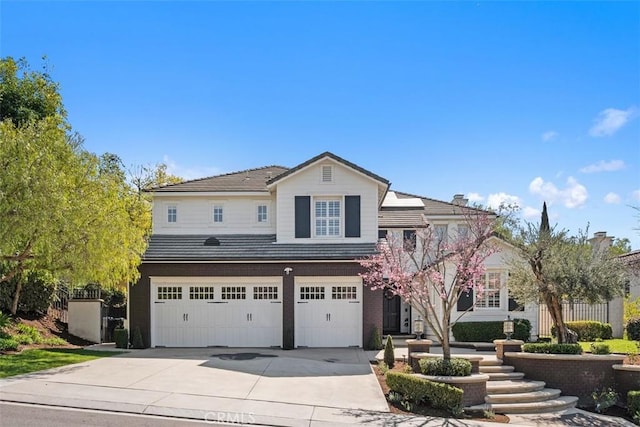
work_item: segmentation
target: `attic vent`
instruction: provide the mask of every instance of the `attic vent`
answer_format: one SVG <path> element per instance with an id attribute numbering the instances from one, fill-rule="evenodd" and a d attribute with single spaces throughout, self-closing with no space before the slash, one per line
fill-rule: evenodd
<path id="1" fill-rule="evenodd" d="M 207 238 L 204 243 L 204 246 L 220 246 L 220 242 L 217 238 L 213 237 L 209 237 L 211 238 Z"/>
<path id="2" fill-rule="evenodd" d="M 322 182 L 332 182 L 333 180 L 332 172 L 333 170 L 332 166 L 322 166 Z"/>

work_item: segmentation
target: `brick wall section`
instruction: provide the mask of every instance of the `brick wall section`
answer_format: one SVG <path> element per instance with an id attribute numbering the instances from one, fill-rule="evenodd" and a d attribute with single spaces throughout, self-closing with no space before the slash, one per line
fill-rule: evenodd
<path id="1" fill-rule="evenodd" d="M 150 322 L 150 276 L 159 277 L 165 276 L 176 277 L 196 277 L 201 276 L 228 277 L 277 276 L 283 277 L 283 347 L 288 348 L 294 348 L 294 311 L 295 307 L 294 282 L 295 276 L 356 276 L 362 271 L 362 267 L 356 262 L 333 263 L 284 263 L 236 263 L 232 264 L 212 263 L 171 263 L 161 264 L 143 263 L 140 267 L 141 276 L 138 282 L 130 288 L 129 300 L 130 306 L 130 326 L 131 330 L 137 327 L 141 329 L 145 346 L 150 346 L 151 327 Z M 374 327 L 382 331 L 383 301 L 382 290 L 372 291 L 364 285 L 363 296 L 363 344 L 366 348 Z M 285 267 L 290 267 L 294 270 L 287 276 L 284 272 Z"/>
<path id="2" fill-rule="evenodd" d="M 640 370 L 614 370 L 615 389 L 620 395 L 620 399 L 626 406 L 627 393 L 630 391 L 640 391 Z"/>
<path id="3" fill-rule="evenodd" d="M 524 373 L 526 379 L 544 381 L 547 387 L 560 389 L 563 395 L 575 396 L 579 397 L 578 406 L 592 406 L 593 402 L 590 396 L 593 391 L 605 387 L 615 387 L 613 365 L 620 364 L 624 356 L 616 360 L 608 356 L 604 356 L 600 359 L 596 356 L 590 356 L 561 359 L 557 358 L 542 357 L 538 359 L 532 358 L 520 358 L 506 353 L 503 360 L 505 365 L 515 366 L 515 371 Z"/>

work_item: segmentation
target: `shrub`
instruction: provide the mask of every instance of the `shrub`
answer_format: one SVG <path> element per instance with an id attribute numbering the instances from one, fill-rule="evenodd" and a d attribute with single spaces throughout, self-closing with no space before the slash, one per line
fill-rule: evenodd
<path id="1" fill-rule="evenodd" d="M 633 340 L 636 341 L 640 340 L 640 317 L 636 318 L 633 318 L 628 321 L 626 326 L 627 336 L 629 340 Z"/>
<path id="2" fill-rule="evenodd" d="M 52 275 L 47 272 L 33 270 L 22 274 L 8 282 L 4 282 L 0 284 L 0 309 L 8 311 L 11 309 L 12 303 L 18 280 L 23 280 L 22 288 L 18 302 L 18 310 L 27 313 L 46 313 L 47 310 L 53 298 L 56 287 L 56 282 Z"/>
<path id="3" fill-rule="evenodd" d="M 387 364 L 383 361 L 384 362 L 380 362 L 378 366 L 380 371 L 382 375 L 386 375 L 386 374 L 389 370 L 389 368 Z"/>
<path id="4" fill-rule="evenodd" d="M 23 344 L 39 344 L 42 342 L 43 338 L 38 329 L 32 326 L 20 323 L 16 326 L 16 330 L 18 334 L 30 338 L 30 342 L 20 342 Z"/>
<path id="5" fill-rule="evenodd" d="M 611 388 L 603 388 L 603 389 L 592 392 L 591 396 L 595 404 L 595 410 L 599 413 L 603 413 L 617 402 L 618 397 L 618 393 Z"/>
<path id="6" fill-rule="evenodd" d="M 386 376 L 386 382 L 390 390 L 402 396 L 404 400 L 417 404 L 426 403 L 435 408 L 445 409 L 456 415 L 460 414 L 462 410 L 462 405 L 463 391 L 459 388 L 446 384 L 429 381 L 414 375 L 390 371 Z"/>
<path id="7" fill-rule="evenodd" d="M 595 355 L 606 355 L 610 354 L 610 349 L 609 345 L 602 343 L 592 343 L 590 346 L 591 353 Z"/>
<path id="8" fill-rule="evenodd" d="M 32 338 L 28 335 L 20 334 L 16 334 L 12 336 L 12 339 L 16 341 L 20 344 L 23 345 L 27 345 L 34 344 L 34 342 Z"/>
<path id="9" fill-rule="evenodd" d="M 636 390 L 632 390 L 627 393 L 627 403 L 628 413 L 633 416 L 640 411 L 640 391 Z"/>
<path id="10" fill-rule="evenodd" d="M 471 362 L 465 359 L 459 358 L 453 358 L 447 361 L 442 358 L 428 358 L 419 360 L 421 372 L 426 375 L 439 376 L 468 376 L 471 374 L 472 366 Z"/>
<path id="11" fill-rule="evenodd" d="M 139 327 L 137 327 L 133 330 L 131 342 L 134 349 L 142 349 L 144 348 L 144 344 L 142 335 L 141 331 Z"/>
<path id="12" fill-rule="evenodd" d="M 386 344 L 385 343 L 384 354 L 384 361 L 390 369 L 394 367 L 395 361 L 395 357 L 394 346 L 391 335 L 387 335 Z"/>
<path id="13" fill-rule="evenodd" d="M 562 344 L 540 343 L 527 343 L 522 346 L 522 352 L 533 353 L 556 354 L 582 354 L 582 349 L 579 344 Z"/>
<path id="14" fill-rule="evenodd" d="M 503 332 L 503 321 L 483 321 L 481 322 L 458 322 L 453 325 L 452 332 L 456 341 L 463 342 L 492 342 L 496 339 L 504 339 L 505 335 Z M 531 325 L 528 319 L 514 319 L 514 333 L 511 338 L 527 341 L 529 340 L 531 331 Z"/>
<path id="15" fill-rule="evenodd" d="M 129 340 L 128 331 L 126 328 L 116 328 L 114 331 L 114 339 L 116 347 L 117 348 L 127 349 Z"/>
<path id="16" fill-rule="evenodd" d="M 368 350 L 381 350 L 383 347 L 382 341 L 379 329 L 375 326 L 372 329 L 371 334 L 368 345 Z"/>
<path id="17" fill-rule="evenodd" d="M 59 337 L 51 337 L 43 339 L 42 344 L 44 344 L 50 346 L 63 346 L 67 344 L 67 341 Z"/>
<path id="18" fill-rule="evenodd" d="M 11 316 L 0 311 L 0 331 L 7 327 L 11 324 Z"/>
<path id="19" fill-rule="evenodd" d="M 568 328 L 575 332 L 578 336 L 578 341 L 594 341 L 599 338 L 604 340 L 612 338 L 612 328 L 610 324 L 596 321 L 569 321 L 564 323 Z M 552 336 L 556 337 L 556 329 L 554 324 L 551 330 Z"/>
<path id="20" fill-rule="evenodd" d="M 0 338 L 0 351 L 13 351 L 17 350 L 19 346 L 19 342 L 12 338 Z"/>

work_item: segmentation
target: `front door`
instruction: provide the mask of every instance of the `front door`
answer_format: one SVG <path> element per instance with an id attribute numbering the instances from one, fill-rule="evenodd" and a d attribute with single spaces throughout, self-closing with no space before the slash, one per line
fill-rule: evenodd
<path id="1" fill-rule="evenodd" d="M 400 296 L 396 295 L 388 295 L 386 291 L 383 304 L 383 334 L 397 334 L 400 332 L 401 304 Z"/>

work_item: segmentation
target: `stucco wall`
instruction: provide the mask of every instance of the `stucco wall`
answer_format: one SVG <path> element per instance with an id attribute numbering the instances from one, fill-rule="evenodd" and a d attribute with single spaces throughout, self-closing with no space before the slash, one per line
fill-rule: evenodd
<path id="1" fill-rule="evenodd" d="M 69 333 L 73 335 L 95 343 L 101 343 L 102 306 L 103 300 L 99 299 L 83 300 L 85 299 L 69 300 L 68 313 L 68 325 Z"/>

